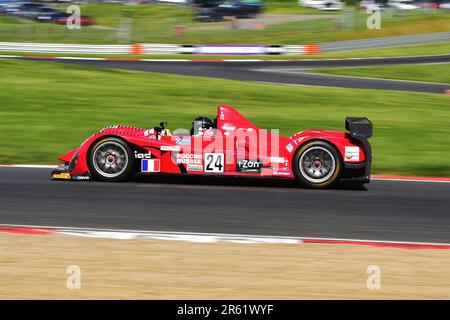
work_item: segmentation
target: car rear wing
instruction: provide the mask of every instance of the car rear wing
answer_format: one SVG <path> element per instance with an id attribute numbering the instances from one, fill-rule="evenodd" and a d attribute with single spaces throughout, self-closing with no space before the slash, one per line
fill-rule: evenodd
<path id="1" fill-rule="evenodd" d="M 346 117 L 345 122 L 345 128 L 349 131 L 352 138 L 361 142 L 364 147 L 365 151 L 365 178 L 366 182 L 370 182 L 370 177 L 372 158 L 372 153 L 371 146 L 368 140 L 373 134 L 373 124 L 368 118 L 364 117 Z"/>
<path id="2" fill-rule="evenodd" d="M 373 125 L 371 121 L 367 118 L 363 117 L 364 118 L 352 117 L 346 117 L 346 120 L 345 127 L 350 133 L 352 137 L 359 140 L 362 139 L 367 139 L 371 137 L 373 132 Z"/>

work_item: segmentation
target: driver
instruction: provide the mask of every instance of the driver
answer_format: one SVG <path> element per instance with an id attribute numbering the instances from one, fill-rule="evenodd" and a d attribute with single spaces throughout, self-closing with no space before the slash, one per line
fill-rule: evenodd
<path id="1" fill-rule="evenodd" d="M 160 123 L 160 126 L 156 126 L 151 129 L 146 130 L 144 131 L 144 135 L 149 137 L 151 139 L 156 139 L 160 140 L 161 138 L 161 136 L 170 136 L 172 135 L 170 130 L 167 127 L 167 122 L 164 122 L 164 121 Z"/>
<path id="2" fill-rule="evenodd" d="M 196 118 L 195 118 L 192 124 L 190 132 L 191 135 L 196 136 L 211 135 L 211 131 L 213 131 L 213 123 L 210 118 L 204 116 L 200 116 Z"/>

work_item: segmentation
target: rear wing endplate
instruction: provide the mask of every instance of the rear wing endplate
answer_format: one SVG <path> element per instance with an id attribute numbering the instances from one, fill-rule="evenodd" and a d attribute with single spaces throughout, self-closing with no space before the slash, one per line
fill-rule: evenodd
<path id="1" fill-rule="evenodd" d="M 345 122 L 345 128 L 349 131 L 352 138 L 361 142 L 364 147 L 365 151 L 366 165 L 365 175 L 365 179 L 368 183 L 370 180 L 371 167 L 372 159 L 372 153 L 371 146 L 368 140 L 373 134 L 373 124 L 368 118 L 364 117 L 346 117 Z"/>

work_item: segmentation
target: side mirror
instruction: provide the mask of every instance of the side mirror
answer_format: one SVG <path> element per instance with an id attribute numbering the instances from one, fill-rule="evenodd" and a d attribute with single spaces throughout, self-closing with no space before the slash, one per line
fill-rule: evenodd
<path id="1" fill-rule="evenodd" d="M 164 129 L 168 126 L 168 122 L 166 121 L 162 121 L 164 122 L 160 122 L 160 126 L 163 130 Z"/>

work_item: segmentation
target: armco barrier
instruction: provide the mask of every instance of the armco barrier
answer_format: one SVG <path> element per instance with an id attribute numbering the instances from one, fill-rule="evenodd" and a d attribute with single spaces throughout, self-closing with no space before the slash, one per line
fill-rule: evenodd
<path id="1" fill-rule="evenodd" d="M 54 53 L 89 54 L 131 54 L 135 55 L 146 54 L 193 54 L 216 55 L 253 55 L 288 54 L 317 54 L 321 51 L 317 45 L 287 45 L 283 46 L 279 45 L 181 45 L 173 44 L 142 44 L 120 45 L 92 45 L 70 44 L 32 43 L 0 42 L 0 51 L 9 52 L 20 52 L 43 53 L 49 54 Z"/>
<path id="2" fill-rule="evenodd" d="M 131 45 L 90 45 L 68 44 L 59 44 L 37 43 L 26 43 L 4 42 L 0 42 L 0 51 L 19 52 L 48 53 L 65 53 L 88 54 L 129 54 L 131 51 Z"/>

